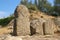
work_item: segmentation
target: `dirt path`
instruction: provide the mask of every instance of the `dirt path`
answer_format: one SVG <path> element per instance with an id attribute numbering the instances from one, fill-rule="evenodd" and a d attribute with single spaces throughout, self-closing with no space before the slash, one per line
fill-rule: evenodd
<path id="1" fill-rule="evenodd" d="M 2 27 L 4 28 L 0 28 L 0 35 L 3 34 L 7 34 L 11 32 L 11 31 L 12 30 L 7 27 Z"/>

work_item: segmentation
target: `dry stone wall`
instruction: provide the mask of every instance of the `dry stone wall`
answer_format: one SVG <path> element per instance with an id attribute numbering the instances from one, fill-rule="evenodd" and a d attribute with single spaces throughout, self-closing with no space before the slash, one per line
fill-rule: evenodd
<path id="1" fill-rule="evenodd" d="M 44 24 L 45 20 L 41 18 L 33 20 L 32 20 L 30 25 L 32 29 L 31 28 L 33 35 L 34 33 L 33 34 L 34 30 L 35 28 L 35 34 L 44 35 L 43 26 L 43 22 Z"/>
<path id="2" fill-rule="evenodd" d="M 54 33 L 54 24 L 52 20 L 51 19 L 47 19 L 45 23 L 45 35 L 53 35 Z"/>
<path id="3" fill-rule="evenodd" d="M 34 19 L 32 16 L 32 18 L 33 20 L 30 19 L 30 14 L 26 6 L 22 5 L 18 5 L 15 11 L 14 16 L 15 16 L 14 23 L 13 34 L 16 35 L 23 36 L 32 34 L 31 35 L 37 34 L 40 35 L 53 35 L 54 33 L 54 25 L 53 20 L 46 18 L 48 19 L 45 19 L 42 17 L 43 18 L 39 17 Z"/>
<path id="4" fill-rule="evenodd" d="M 55 25 L 58 27 L 56 27 L 58 32 L 59 30 L 60 32 L 60 17 L 58 17 L 54 19 Z"/>

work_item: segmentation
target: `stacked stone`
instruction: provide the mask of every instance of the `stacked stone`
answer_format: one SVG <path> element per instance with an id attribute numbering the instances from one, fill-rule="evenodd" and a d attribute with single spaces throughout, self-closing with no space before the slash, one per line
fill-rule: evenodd
<path id="1" fill-rule="evenodd" d="M 54 33 L 54 25 L 55 27 L 53 20 L 51 19 L 45 19 L 42 17 L 41 19 L 40 17 L 33 19 L 35 18 L 31 19 L 28 17 L 30 17 L 30 14 L 27 8 L 28 7 L 26 7 L 23 5 L 18 5 L 16 9 L 14 15 L 15 17 L 14 21 L 14 25 L 13 30 L 14 28 L 13 33 L 15 35 L 23 36 L 27 35 L 31 35 L 29 34 L 34 35 L 34 34 L 43 35 L 53 35 Z M 30 21 L 28 20 L 30 19 Z"/>
<path id="2" fill-rule="evenodd" d="M 54 25 L 53 20 L 49 19 L 47 19 L 45 23 L 45 35 L 53 35 L 54 33 Z"/>
<path id="3" fill-rule="evenodd" d="M 56 27 L 58 32 L 59 30 L 60 32 L 60 17 L 58 17 L 54 19 L 55 25 L 58 27 Z"/>
<path id="4" fill-rule="evenodd" d="M 14 25 L 15 25 L 16 29 L 15 27 L 16 30 L 13 30 L 17 32 L 17 35 L 21 35 L 19 36 L 24 35 L 25 36 L 26 35 L 30 35 L 30 27 L 29 16 L 30 16 L 29 13 L 28 9 L 23 5 L 19 5 L 19 7 L 18 5 L 15 11 L 15 21 L 16 21 Z M 14 31 L 13 35 L 15 33 Z"/>
<path id="5" fill-rule="evenodd" d="M 38 19 L 32 20 L 30 25 L 31 25 L 32 30 L 31 28 L 33 35 L 34 33 L 33 33 L 35 29 L 35 33 L 35 34 L 44 35 L 43 28 L 43 23 L 46 21 L 44 19 L 40 18 Z"/>

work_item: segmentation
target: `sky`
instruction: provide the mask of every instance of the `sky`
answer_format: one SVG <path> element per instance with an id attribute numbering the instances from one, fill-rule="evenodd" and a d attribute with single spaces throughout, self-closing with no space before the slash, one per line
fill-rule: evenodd
<path id="1" fill-rule="evenodd" d="M 4 18 L 9 16 L 14 13 L 14 11 L 17 5 L 19 5 L 20 1 L 21 0 L 0 0 L 0 18 Z M 52 3 L 53 6 L 53 1 L 55 0 L 47 0 L 51 3 Z"/>

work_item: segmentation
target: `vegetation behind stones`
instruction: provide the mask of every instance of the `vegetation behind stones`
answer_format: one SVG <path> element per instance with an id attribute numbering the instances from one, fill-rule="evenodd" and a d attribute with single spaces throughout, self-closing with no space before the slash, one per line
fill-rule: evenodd
<path id="1" fill-rule="evenodd" d="M 15 17 L 11 16 L 9 17 L 0 19 L 0 25 L 5 26 Z"/>

